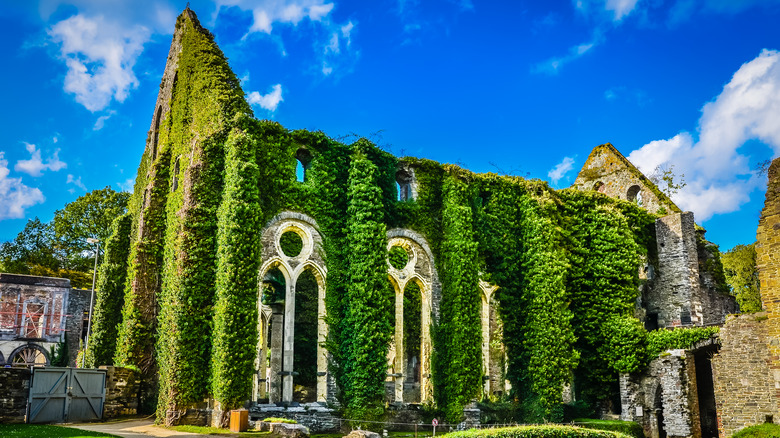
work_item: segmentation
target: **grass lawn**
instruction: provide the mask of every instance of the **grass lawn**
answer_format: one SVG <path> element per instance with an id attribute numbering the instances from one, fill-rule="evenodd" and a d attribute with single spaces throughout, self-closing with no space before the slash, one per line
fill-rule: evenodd
<path id="1" fill-rule="evenodd" d="M 117 436 L 103 433 L 87 431 L 65 427 L 48 425 L 12 424 L 0 424 L 0 437 L 6 438 L 15 437 L 22 437 L 27 438 L 31 437 L 42 438 L 80 438 L 103 437 L 111 437 L 118 438 Z"/>

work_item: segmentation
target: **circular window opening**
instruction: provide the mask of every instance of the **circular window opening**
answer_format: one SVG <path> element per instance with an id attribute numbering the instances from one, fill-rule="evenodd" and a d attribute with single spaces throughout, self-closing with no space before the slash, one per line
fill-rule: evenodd
<path id="1" fill-rule="evenodd" d="M 303 248 L 303 242 L 301 236 L 297 232 L 291 231 L 287 231 L 282 234 L 279 242 L 282 252 L 288 257 L 294 257 L 298 256 L 301 252 Z"/>
<path id="2" fill-rule="evenodd" d="M 635 202 L 641 202 L 640 187 L 637 185 L 633 185 L 628 189 L 627 194 L 626 196 L 628 201 Z"/>
<path id="3" fill-rule="evenodd" d="M 394 246 L 390 248 L 388 254 L 388 258 L 390 265 L 396 269 L 401 270 L 405 268 L 409 261 L 409 255 L 406 249 L 400 246 Z"/>

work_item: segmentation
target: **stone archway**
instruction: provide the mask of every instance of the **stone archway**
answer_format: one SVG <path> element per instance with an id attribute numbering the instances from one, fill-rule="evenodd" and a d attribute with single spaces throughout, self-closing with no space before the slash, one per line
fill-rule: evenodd
<path id="1" fill-rule="evenodd" d="M 393 402 L 425 402 L 433 399 L 433 388 L 431 378 L 431 355 L 432 351 L 431 330 L 432 318 L 438 318 L 438 305 L 440 301 L 441 288 L 434 265 L 434 260 L 426 239 L 411 230 L 401 229 L 394 229 L 387 232 L 388 239 L 387 248 L 389 254 L 394 247 L 402 248 L 407 255 L 405 263 L 395 265 L 388 259 L 388 276 L 395 292 L 395 330 L 388 360 L 388 367 L 394 371 L 388 376 L 393 382 Z M 419 356 L 406 354 L 407 349 L 404 343 L 405 332 L 404 323 L 404 298 L 408 288 L 414 288 L 414 294 L 419 293 L 419 324 L 419 348 L 411 347 L 415 352 L 419 349 Z M 408 376 L 409 372 L 414 372 L 417 376 Z"/>
<path id="2" fill-rule="evenodd" d="M 268 402 L 292 402 L 296 372 L 295 367 L 296 286 L 300 277 L 305 271 L 313 276 L 316 283 L 317 316 L 316 377 L 315 401 L 327 401 L 328 394 L 327 352 L 323 346 L 327 337 L 327 327 L 325 323 L 325 280 L 327 271 L 322 246 L 322 239 L 315 220 L 303 213 L 285 212 L 274 217 L 262 231 L 262 265 L 259 271 L 258 286 L 260 298 L 258 302 L 259 310 L 258 332 L 260 337 L 257 347 L 255 401 L 267 394 L 262 387 L 268 382 Z M 274 270 L 278 270 L 284 279 L 279 296 L 268 302 L 269 298 L 264 294 L 270 280 L 266 277 Z M 270 352 L 270 366 L 266 366 L 269 348 Z"/>

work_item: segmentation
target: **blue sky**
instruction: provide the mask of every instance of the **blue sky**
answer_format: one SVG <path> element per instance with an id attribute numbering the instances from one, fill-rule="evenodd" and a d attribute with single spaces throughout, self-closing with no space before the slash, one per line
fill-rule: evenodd
<path id="1" fill-rule="evenodd" d="M 754 171 L 756 163 L 780 155 L 780 0 L 565 0 L 557 1 L 401 0 L 353 1 L 331 0 L 191 0 L 190 6 L 213 33 L 241 81 L 257 117 L 277 120 L 288 128 L 320 130 L 335 138 L 368 137 L 396 155 L 413 155 L 458 164 L 478 172 L 496 171 L 543 179 L 558 189 L 569 186 L 593 147 L 609 141 L 648 174 L 660 165 L 684 174 L 687 185 L 674 199 L 708 229 L 708 238 L 725 249 L 753 241 L 767 181 Z M 175 21 L 187 1 L 101 0 L 46 0 L 23 2 L 2 0 L 0 50 L 4 60 L 0 73 L 3 101 L 0 120 L 0 241 L 13 239 L 30 217 L 50 220 L 55 211 L 87 191 L 108 186 L 131 190 L 151 119 Z"/>

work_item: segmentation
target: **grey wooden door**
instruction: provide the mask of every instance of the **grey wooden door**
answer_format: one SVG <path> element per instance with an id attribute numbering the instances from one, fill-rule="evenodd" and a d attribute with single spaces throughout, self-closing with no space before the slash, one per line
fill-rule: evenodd
<path id="1" fill-rule="evenodd" d="M 103 406 L 105 399 L 105 371 L 92 369 L 62 368 L 49 367 L 45 368 L 33 368 L 33 376 L 30 390 L 28 423 L 44 423 L 73 422 L 97 420 L 102 418 Z"/>

